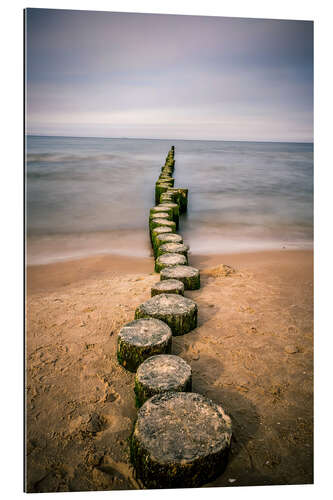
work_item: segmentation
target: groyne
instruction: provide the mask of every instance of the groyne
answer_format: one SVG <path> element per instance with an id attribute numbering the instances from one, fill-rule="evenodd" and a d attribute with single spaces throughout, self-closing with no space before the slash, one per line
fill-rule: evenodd
<path id="1" fill-rule="evenodd" d="M 155 262 L 154 269 L 160 276 L 160 281 L 151 288 L 151 298 L 136 308 L 134 321 L 123 326 L 118 335 L 117 354 L 119 363 L 126 369 L 136 373 L 134 392 L 138 414 L 130 440 L 130 457 L 138 479 L 148 488 L 197 487 L 210 481 L 222 473 L 226 465 L 231 442 L 232 430 L 230 417 L 226 415 L 222 407 L 203 396 L 192 392 L 192 369 L 181 357 L 172 355 L 172 337 L 188 334 L 197 326 L 198 308 L 196 303 L 185 295 L 186 291 L 200 289 L 200 271 L 189 265 L 190 249 L 177 232 L 181 224 L 181 216 L 188 210 L 188 189 L 175 186 L 175 149 L 172 145 L 155 185 L 155 206 L 150 209 L 148 223 L 150 239 Z"/>

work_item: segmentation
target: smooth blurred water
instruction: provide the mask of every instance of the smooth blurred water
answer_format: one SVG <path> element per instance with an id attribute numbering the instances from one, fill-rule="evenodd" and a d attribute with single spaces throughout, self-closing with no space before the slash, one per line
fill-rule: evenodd
<path id="1" fill-rule="evenodd" d="M 171 144 L 175 145 L 175 185 L 189 188 L 188 214 L 182 219 L 180 231 L 195 253 L 212 253 L 281 248 L 307 248 L 312 246 L 313 234 L 313 144 L 161 140 L 48 137 L 29 136 L 27 140 L 26 197 L 27 209 L 28 263 L 40 263 L 101 253 L 112 253 L 143 256 L 150 253 L 147 225 L 149 208 L 154 205 L 154 185 Z"/>

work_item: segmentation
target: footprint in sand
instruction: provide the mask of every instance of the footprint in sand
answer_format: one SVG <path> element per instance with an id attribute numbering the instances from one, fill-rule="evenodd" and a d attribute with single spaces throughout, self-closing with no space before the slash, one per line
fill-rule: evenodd
<path id="1" fill-rule="evenodd" d="M 185 344 L 185 348 L 188 354 L 191 358 L 192 360 L 196 361 L 200 359 L 200 350 L 193 344 Z"/>
<path id="2" fill-rule="evenodd" d="M 106 391 L 104 398 L 104 402 L 113 402 L 117 400 L 120 397 L 119 394 L 113 391 Z"/>
<path id="3" fill-rule="evenodd" d="M 111 402 L 111 403 L 117 400 L 120 396 L 112 387 L 112 379 L 114 378 L 112 374 L 103 374 L 99 376 L 100 380 L 105 384 L 103 400 L 103 402 Z"/>
<path id="4" fill-rule="evenodd" d="M 98 433 L 103 431 L 108 427 L 107 420 L 103 415 L 100 415 L 96 413 L 91 413 L 91 414 L 85 417 L 83 421 L 83 425 L 81 426 L 81 430 L 85 431 L 85 432 L 94 436 Z"/>

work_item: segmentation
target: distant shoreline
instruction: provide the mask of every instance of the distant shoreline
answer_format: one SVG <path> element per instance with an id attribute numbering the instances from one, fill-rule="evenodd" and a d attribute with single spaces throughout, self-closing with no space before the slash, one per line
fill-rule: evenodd
<path id="1" fill-rule="evenodd" d="M 45 137 L 49 138 L 53 137 L 58 138 L 89 139 L 104 139 L 127 140 L 145 140 L 150 141 L 154 140 L 159 141 L 185 141 L 194 142 L 198 141 L 209 142 L 222 142 L 245 143 L 255 143 L 259 144 L 263 143 L 268 144 L 310 144 L 314 145 L 314 141 L 290 141 L 273 140 L 269 141 L 261 140 L 242 140 L 214 139 L 192 139 L 158 138 L 151 138 L 147 137 L 143 138 L 133 137 L 117 137 L 95 136 L 90 136 L 86 135 L 82 136 L 62 135 L 31 134 L 24 134 L 28 137 Z"/>

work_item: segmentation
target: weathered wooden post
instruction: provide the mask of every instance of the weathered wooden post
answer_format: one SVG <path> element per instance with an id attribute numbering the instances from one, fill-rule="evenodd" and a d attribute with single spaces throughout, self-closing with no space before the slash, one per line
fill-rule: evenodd
<path id="1" fill-rule="evenodd" d="M 193 267 L 189 266 L 185 266 L 181 265 L 182 266 L 175 266 L 171 268 L 165 268 L 161 270 L 160 275 L 161 280 L 175 279 L 179 280 L 183 282 L 186 290 L 194 290 L 200 288 L 200 274 L 199 270 Z"/>
<path id="2" fill-rule="evenodd" d="M 166 392 L 187 392 L 191 391 L 192 385 L 192 371 L 190 366 L 181 358 L 178 356 L 170 355 L 164 355 L 152 356 L 140 365 L 137 371 L 135 379 L 135 385 L 136 405 L 139 407 L 148 399 L 152 396 Z"/>
<path id="3" fill-rule="evenodd" d="M 161 270 L 168 267 L 185 265 L 187 264 L 187 260 L 185 256 L 181 254 L 177 253 L 164 253 L 156 258 L 155 263 L 155 272 L 159 273 Z"/>
<path id="4" fill-rule="evenodd" d="M 168 243 L 164 243 L 158 247 L 157 252 L 157 256 L 168 253 L 177 253 L 185 256 L 186 260 L 186 264 L 188 264 L 188 254 L 189 248 L 187 245 L 180 243 L 170 242 L 166 242 Z"/>
<path id="5" fill-rule="evenodd" d="M 202 395 L 190 392 L 166 392 L 152 397 L 145 402 L 139 411 L 130 443 L 130 456 L 138 477 L 147 488 L 171 488 L 198 487 L 212 480 L 222 473 L 226 465 L 232 437 L 231 418 L 224 412 L 223 408 Z"/>
<path id="6" fill-rule="evenodd" d="M 174 294 L 184 295 L 184 285 L 181 281 L 173 279 L 168 279 L 170 280 L 165 280 L 157 282 L 151 289 L 151 295 L 152 297 L 156 295 L 164 293 L 165 294 L 176 293 Z"/>
<path id="7" fill-rule="evenodd" d="M 192 300 L 176 294 L 159 294 L 149 299 L 138 307 L 135 312 L 135 319 L 146 318 L 155 318 L 165 322 L 172 329 L 172 334 L 176 336 L 185 334 L 197 327 L 197 313 L 198 309 L 196 303 Z"/>
<path id="8" fill-rule="evenodd" d="M 153 355 L 171 353 L 172 333 L 168 326 L 157 318 L 140 319 L 135 320 L 123 326 L 118 335 L 118 340 L 117 355 L 119 363 L 125 368 L 130 371 L 135 371 L 144 360 Z"/>

